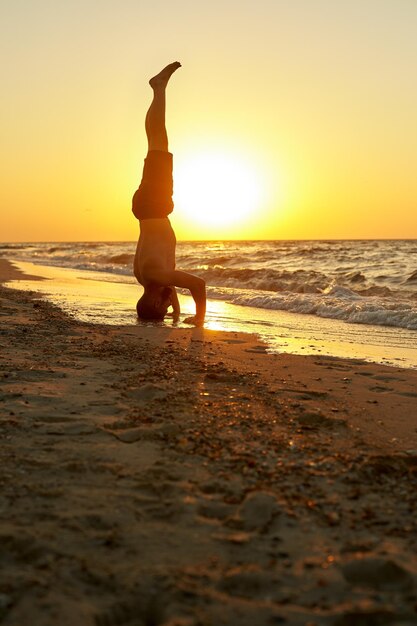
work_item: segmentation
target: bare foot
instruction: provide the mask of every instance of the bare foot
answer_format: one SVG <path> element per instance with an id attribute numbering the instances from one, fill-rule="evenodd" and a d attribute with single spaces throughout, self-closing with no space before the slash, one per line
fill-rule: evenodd
<path id="1" fill-rule="evenodd" d="M 199 318 L 196 316 L 192 316 L 184 319 L 183 322 L 187 324 L 193 325 L 198 327 L 202 327 L 204 324 L 204 317 L 203 319 Z"/>
<path id="2" fill-rule="evenodd" d="M 163 87 L 165 88 L 171 75 L 182 65 L 178 62 L 174 62 L 166 66 L 162 71 L 152 78 L 151 78 L 149 82 L 150 86 L 154 89 Z"/>

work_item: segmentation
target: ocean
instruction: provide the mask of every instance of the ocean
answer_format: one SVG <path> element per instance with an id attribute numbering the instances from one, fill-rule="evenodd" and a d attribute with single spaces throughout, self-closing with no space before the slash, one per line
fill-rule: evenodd
<path id="1" fill-rule="evenodd" d="M 207 320 L 208 328 L 255 332 L 274 350 L 303 353 L 317 353 L 365 359 L 417 368 L 417 240 L 358 240 L 350 241 L 225 241 L 177 242 L 177 267 L 206 279 L 209 302 Z M 137 242 L 100 242 L 50 243 L 0 243 L 0 255 L 15 262 L 53 268 L 55 283 L 67 284 L 61 290 L 49 280 L 20 286 L 41 292 L 77 318 L 94 323 L 136 324 L 135 303 L 140 294 L 131 270 Z M 193 313 L 192 300 L 185 296 L 181 299 L 185 313 Z M 70 275 L 79 287 L 68 288 Z M 26 266 L 25 271 L 40 273 L 32 269 Z M 84 293 L 86 283 L 90 288 Z"/>

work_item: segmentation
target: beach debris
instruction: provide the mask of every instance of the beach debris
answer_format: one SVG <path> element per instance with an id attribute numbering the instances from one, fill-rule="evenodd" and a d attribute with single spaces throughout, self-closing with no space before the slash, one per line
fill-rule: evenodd
<path id="1" fill-rule="evenodd" d="M 326 519 L 329 525 L 334 526 L 338 525 L 340 522 L 340 516 L 338 512 L 336 511 L 332 511 L 328 513 L 327 512 Z"/>

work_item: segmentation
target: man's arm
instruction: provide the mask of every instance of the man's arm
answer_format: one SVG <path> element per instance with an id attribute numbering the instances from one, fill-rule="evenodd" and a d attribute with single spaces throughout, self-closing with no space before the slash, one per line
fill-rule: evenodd
<path id="1" fill-rule="evenodd" d="M 164 286 L 173 286 L 189 289 L 196 305 L 196 314 L 194 318 L 187 318 L 188 323 L 203 324 L 206 310 L 206 289 L 204 280 L 189 273 L 177 270 L 167 270 L 156 267 L 146 267 L 146 276 L 148 280 Z"/>
<path id="2" fill-rule="evenodd" d="M 180 314 L 180 306 L 177 293 L 175 287 L 172 287 L 172 294 L 171 301 L 173 312 L 173 317 L 174 321 L 178 321 Z"/>

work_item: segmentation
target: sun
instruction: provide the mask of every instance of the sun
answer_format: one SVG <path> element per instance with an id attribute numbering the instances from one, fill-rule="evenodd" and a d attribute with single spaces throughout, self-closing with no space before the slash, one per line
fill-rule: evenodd
<path id="1" fill-rule="evenodd" d="M 223 226 L 242 223 L 252 214 L 257 211 L 262 201 L 263 192 L 260 178 L 255 165 L 250 164 L 246 159 L 239 154 L 225 152 L 203 151 L 178 161 L 175 167 L 174 196 L 176 210 L 185 218 L 193 223 L 197 223 L 203 226 Z"/>

